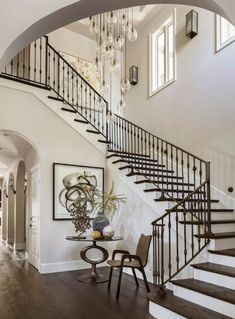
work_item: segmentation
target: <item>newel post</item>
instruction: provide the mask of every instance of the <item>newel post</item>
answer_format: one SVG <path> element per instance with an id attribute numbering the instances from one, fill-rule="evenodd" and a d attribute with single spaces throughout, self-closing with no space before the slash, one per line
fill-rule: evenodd
<path id="1" fill-rule="evenodd" d="M 207 191 L 207 221 L 208 225 L 207 226 L 209 236 L 211 233 L 212 235 L 211 226 L 211 195 L 210 178 L 210 162 L 207 162 L 206 165 L 206 183 Z"/>

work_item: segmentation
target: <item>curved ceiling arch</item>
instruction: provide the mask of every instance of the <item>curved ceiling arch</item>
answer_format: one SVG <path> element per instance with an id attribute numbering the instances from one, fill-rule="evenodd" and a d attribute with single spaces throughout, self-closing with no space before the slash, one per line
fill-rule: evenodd
<path id="1" fill-rule="evenodd" d="M 14 56 L 25 47 L 36 39 L 43 35 L 55 30 L 68 24 L 87 17 L 93 15 L 100 13 L 122 8 L 141 5 L 154 4 L 178 4 L 195 6 L 207 9 L 223 16 L 231 21 L 235 21 L 235 5 L 233 4 L 234 8 L 233 17 L 231 15 L 231 0 L 230 5 L 228 4 L 229 0 L 121 0 L 117 1 L 113 0 L 81 0 L 66 6 L 62 7 L 58 10 L 45 16 L 26 28 L 12 40 L 12 41 L 6 48 L 2 48 L 2 55 L 0 59 L 0 69 L 4 67 L 10 60 Z M 27 8 L 22 8 L 22 10 L 27 10 Z M 69 2 L 73 2 L 73 0 Z"/>

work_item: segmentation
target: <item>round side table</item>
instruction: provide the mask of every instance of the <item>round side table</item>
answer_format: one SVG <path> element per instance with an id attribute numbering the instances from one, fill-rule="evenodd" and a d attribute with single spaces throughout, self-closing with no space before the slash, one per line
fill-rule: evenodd
<path id="1" fill-rule="evenodd" d="M 100 283 L 107 282 L 108 280 L 108 276 L 100 273 L 97 270 L 97 265 L 107 260 L 109 255 L 107 250 L 104 248 L 98 245 L 97 243 L 101 243 L 118 241 L 123 239 L 123 237 L 117 236 L 115 236 L 110 239 L 94 239 L 91 237 L 80 238 L 75 236 L 69 236 L 65 238 L 70 241 L 85 242 L 91 242 L 92 244 L 85 247 L 81 250 L 80 255 L 83 260 L 88 263 L 91 264 L 91 272 L 82 276 L 79 276 L 78 280 L 82 282 L 91 283 Z M 96 249 L 100 251 L 102 254 L 101 258 L 97 260 L 93 260 L 89 258 L 88 259 L 87 252 L 91 250 Z"/>

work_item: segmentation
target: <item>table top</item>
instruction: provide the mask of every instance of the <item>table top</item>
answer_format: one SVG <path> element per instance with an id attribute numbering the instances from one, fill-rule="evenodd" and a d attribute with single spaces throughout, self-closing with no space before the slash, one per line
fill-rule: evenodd
<path id="1" fill-rule="evenodd" d="M 76 236 L 68 236 L 67 235 L 66 240 L 76 241 L 91 242 L 109 242 L 123 240 L 124 238 L 120 236 L 114 236 L 111 238 L 99 238 L 95 239 L 90 236 L 82 237 L 80 238 Z"/>

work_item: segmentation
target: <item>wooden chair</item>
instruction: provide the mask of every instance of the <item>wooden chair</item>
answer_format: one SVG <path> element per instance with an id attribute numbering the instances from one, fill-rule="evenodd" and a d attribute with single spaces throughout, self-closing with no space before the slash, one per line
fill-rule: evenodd
<path id="1" fill-rule="evenodd" d="M 151 240 L 152 236 L 150 235 L 147 236 L 141 233 L 138 243 L 135 256 L 129 253 L 131 252 L 124 250 L 114 250 L 112 254 L 112 260 L 108 260 L 107 263 L 111 266 L 110 271 L 108 286 L 108 290 L 110 289 L 112 278 L 113 268 L 119 268 L 119 275 L 116 296 L 117 300 L 119 298 L 121 283 L 123 269 L 124 267 L 131 268 L 133 273 L 134 278 L 137 288 L 139 285 L 135 270 L 136 269 L 142 273 L 147 292 L 150 292 L 150 289 L 147 280 L 144 268 L 146 266 L 148 259 L 148 254 Z M 115 257 L 116 254 L 122 254 L 121 260 L 116 260 Z"/>

